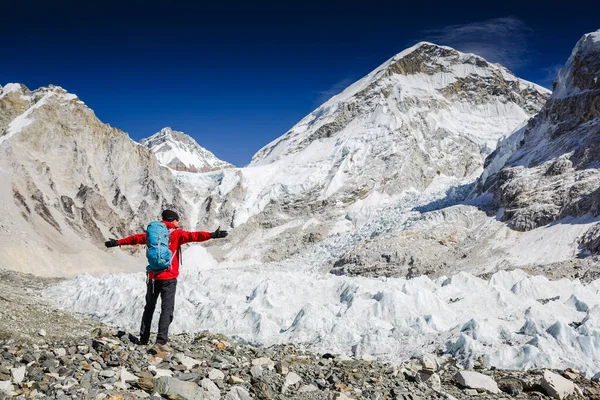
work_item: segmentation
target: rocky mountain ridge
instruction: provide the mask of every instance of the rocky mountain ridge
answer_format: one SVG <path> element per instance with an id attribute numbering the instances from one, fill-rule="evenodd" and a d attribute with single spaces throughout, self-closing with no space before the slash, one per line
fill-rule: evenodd
<path id="1" fill-rule="evenodd" d="M 110 237 L 120 237 L 142 230 L 147 222 L 158 217 L 162 209 L 169 207 L 184 213 L 187 208 L 170 172 L 160 165 L 152 153 L 146 148 L 134 142 L 123 132 L 99 121 L 94 112 L 75 96 L 56 86 L 30 91 L 22 85 L 9 84 L 0 90 L 0 181 L 7 190 L 2 193 L 0 218 L 2 250 L 0 257 L 2 265 L 22 271 L 51 275 L 71 274 L 85 266 L 87 272 L 116 270 L 124 265 L 134 265 L 123 254 L 113 258 L 103 250 L 103 242 Z"/>
<path id="2" fill-rule="evenodd" d="M 511 149 L 507 146 L 501 147 L 499 154 L 493 156 L 487 163 L 492 164 L 496 173 L 487 172 L 488 178 L 481 183 L 494 197 L 494 203 L 503 210 L 502 218 L 511 228 L 522 231 L 529 230 L 570 216 L 577 217 L 585 215 L 596 216 L 600 214 L 600 109 L 600 30 L 583 36 L 576 45 L 566 64 L 559 73 L 554 83 L 554 93 L 547 103 L 518 136 L 518 144 Z M 494 157 L 507 159 L 500 170 Z"/>

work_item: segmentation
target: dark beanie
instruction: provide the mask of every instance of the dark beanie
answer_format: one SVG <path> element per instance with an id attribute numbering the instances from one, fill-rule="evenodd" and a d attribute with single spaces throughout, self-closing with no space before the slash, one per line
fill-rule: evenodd
<path id="1" fill-rule="evenodd" d="M 175 220 L 179 220 L 179 216 L 175 211 L 169 210 L 167 209 L 162 212 L 162 219 L 166 221 L 170 221 L 171 222 Z"/>

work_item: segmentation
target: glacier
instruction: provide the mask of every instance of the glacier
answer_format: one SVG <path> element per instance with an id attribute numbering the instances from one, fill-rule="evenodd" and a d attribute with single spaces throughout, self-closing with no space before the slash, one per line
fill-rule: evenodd
<path id="1" fill-rule="evenodd" d="M 338 276 L 328 273 L 327 265 L 332 259 L 365 238 L 390 230 L 405 229 L 429 214 L 415 211 L 415 207 L 442 196 L 444 191 L 407 198 L 375 215 L 371 215 L 361 228 L 333 235 L 280 262 L 254 264 L 229 261 L 217 262 L 202 244 L 189 245 L 184 251 L 171 334 L 207 330 L 228 335 L 242 342 L 263 346 L 292 343 L 313 351 L 352 355 L 360 357 L 375 356 L 386 362 L 396 363 L 427 354 L 444 354 L 454 357 L 468 367 L 481 357 L 487 365 L 509 369 L 548 368 L 577 368 L 590 377 L 600 370 L 600 279 L 585 285 L 577 280 L 564 279 L 552 281 L 542 276 L 532 276 L 519 269 L 497 272 L 484 279 L 465 272 L 434 278 L 423 276 L 412 279 Z M 58 307 L 97 316 L 104 322 L 137 333 L 144 305 L 145 275 L 141 272 L 130 274 L 109 274 L 98 277 L 85 274 L 47 289 L 45 293 Z M 576 247 L 575 238 L 598 219 L 572 221 L 573 232 L 545 227 L 522 234 L 513 244 L 513 258 L 525 261 L 533 244 L 547 246 L 537 250 L 557 259 L 572 257 Z"/>

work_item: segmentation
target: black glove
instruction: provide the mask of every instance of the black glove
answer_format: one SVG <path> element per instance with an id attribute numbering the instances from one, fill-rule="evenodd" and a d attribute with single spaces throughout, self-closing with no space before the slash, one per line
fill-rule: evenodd
<path id="1" fill-rule="evenodd" d="M 210 235 L 211 239 L 220 238 L 224 238 L 229 235 L 227 231 L 220 230 L 220 225 L 215 231 L 210 233 Z"/>
<path id="2" fill-rule="evenodd" d="M 115 239 L 111 239 L 107 241 L 106 240 L 105 245 L 107 248 L 119 246 L 118 240 Z"/>

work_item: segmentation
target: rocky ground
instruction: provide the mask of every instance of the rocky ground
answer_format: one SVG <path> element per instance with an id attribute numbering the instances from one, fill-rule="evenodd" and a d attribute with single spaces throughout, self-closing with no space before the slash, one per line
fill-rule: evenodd
<path id="1" fill-rule="evenodd" d="M 584 377 L 576 371 L 501 371 L 477 363 L 474 370 L 463 370 L 449 357 L 441 354 L 410 360 L 399 365 L 383 364 L 372 358 L 358 359 L 341 355 L 308 353 L 292 345 L 263 348 L 240 343 L 230 338 L 207 332 L 178 335 L 171 337 L 172 352 L 152 354 L 149 347 L 133 344 L 131 334 L 108 327 L 93 319 L 54 310 L 39 296 L 39 290 L 56 281 L 12 272 L 0 271 L 0 296 L 2 319 L 0 343 L 0 398 L 107 399 L 163 398 L 178 399 L 215 399 L 242 400 L 254 398 L 263 399 L 396 399 L 403 400 L 450 399 L 539 399 L 560 398 L 600 400 L 600 384 Z"/>

